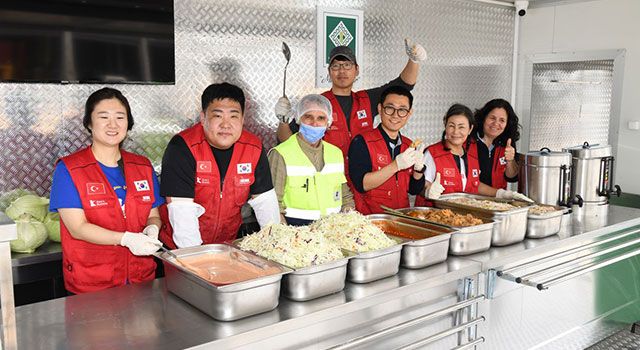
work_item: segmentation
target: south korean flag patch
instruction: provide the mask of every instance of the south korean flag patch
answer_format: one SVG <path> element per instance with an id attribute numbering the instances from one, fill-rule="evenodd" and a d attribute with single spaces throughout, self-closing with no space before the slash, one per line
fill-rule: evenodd
<path id="1" fill-rule="evenodd" d="M 252 172 L 252 164 L 250 163 L 239 163 L 241 164 L 237 164 L 237 174 L 251 174 Z"/>
<path id="2" fill-rule="evenodd" d="M 367 115 L 366 110 L 358 110 L 357 113 L 357 119 L 366 119 L 367 117 Z"/>
<path id="3" fill-rule="evenodd" d="M 136 189 L 136 191 L 149 191 L 150 189 L 149 184 L 147 180 L 140 180 L 138 181 L 134 181 L 134 185 Z"/>

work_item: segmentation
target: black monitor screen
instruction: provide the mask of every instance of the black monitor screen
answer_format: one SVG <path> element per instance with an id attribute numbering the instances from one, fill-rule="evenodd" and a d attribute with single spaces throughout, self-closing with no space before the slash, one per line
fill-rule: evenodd
<path id="1" fill-rule="evenodd" d="M 155 83 L 166 84 L 175 82 L 174 27 L 173 0 L 0 0 L 0 82 L 104 83 Z"/>

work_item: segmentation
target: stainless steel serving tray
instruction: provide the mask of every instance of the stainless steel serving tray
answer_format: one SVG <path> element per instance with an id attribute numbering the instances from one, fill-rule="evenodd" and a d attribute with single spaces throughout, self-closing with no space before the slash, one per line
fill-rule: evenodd
<path id="1" fill-rule="evenodd" d="M 390 239 L 395 240 L 397 244 L 386 248 L 367 252 L 359 253 L 354 252 L 355 255 L 349 260 L 347 272 L 347 278 L 350 282 L 357 283 L 367 283 L 397 274 L 400 263 L 402 247 L 408 240 L 395 236 L 387 235 Z"/>
<path id="2" fill-rule="evenodd" d="M 319 265 L 314 265 L 301 268 L 297 268 L 287 267 L 292 271 L 283 277 L 282 282 L 282 294 L 288 298 L 297 301 L 305 301 L 336 293 L 344 289 L 347 270 L 348 259 L 356 254 L 343 250 L 343 254 L 345 258 Z M 234 240 L 232 244 L 239 249 L 242 239 Z"/>
<path id="3" fill-rule="evenodd" d="M 455 230 L 447 227 L 429 224 L 430 223 L 422 223 L 401 217 L 388 214 L 373 214 L 366 217 L 373 222 L 384 222 L 388 225 L 395 231 L 424 238 L 416 238 L 400 237 L 408 240 L 403 246 L 401 256 L 401 266 L 408 268 L 415 269 L 421 268 L 439 263 L 446 260 L 451 235 Z M 394 232 L 385 232 L 390 235 L 394 235 Z"/>
<path id="4" fill-rule="evenodd" d="M 406 213 L 413 210 L 442 210 L 431 207 L 414 207 L 408 208 L 397 209 L 398 212 L 404 214 L 408 220 L 413 220 L 418 224 L 422 223 L 428 225 L 438 225 L 444 227 L 449 227 L 454 231 L 451 235 L 449 246 L 449 253 L 457 256 L 472 254 L 488 250 L 491 245 L 491 240 L 494 227 L 494 220 L 481 216 L 476 216 L 484 222 L 480 225 L 462 227 L 446 225 L 438 223 L 433 223 L 429 221 L 409 216 Z M 469 211 L 461 209 L 451 209 L 454 213 L 461 214 L 473 213 Z"/>
<path id="5" fill-rule="evenodd" d="M 462 209 L 480 217 L 487 217 L 493 219 L 495 222 L 492 233 L 491 244 L 495 246 L 503 246 L 523 241 L 527 228 L 527 222 L 528 208 L 530 204 L 524 202 L 499 199 L 477 195 L 462 193 L 454 193 L 441 196 L 440 199 L 432 200 L 437 208 L 448 209 Z M 448 200 L 457 198 L 471 198 L 479 200 L 487 200 L 495 202 L 501 202 L 511 204 L 519 208 L 506 211 L 494 210 L 490 210 L 451 202 Z"/>
<path id="6" fill-rule="evenodd" d="M 194 247 L 178 249 L 171 251 L 179 258 L 208 254 L 227 254 L 232 251 L 237 251 L 243 258 L 260 265 L 277 268 L 279 273 L 245 281 L 221 286 L 217 286 L 182 266 L 166 253 L 160 252 L 155 255 L 164 262 L 165 270 L 165 279 L 168 290 L 208 315 L 220 321 L 231 321 L 268 311 L 277 307 L 280 289 L 280 282 L 282 275 L 291 271 L 290 269 L 224 244 L 211 244 Z"/>
<path id="7" fill-rule="evenodd" d="M 553 206 L 555 211 L 539 215 L 528 213 L 527 229 L 526 238 L 544 238 L 558 233 L 562 226 L 562 217 L 569 209 L 565 207 Z M 542 205 L 546 207 L 550 205 Z"/>

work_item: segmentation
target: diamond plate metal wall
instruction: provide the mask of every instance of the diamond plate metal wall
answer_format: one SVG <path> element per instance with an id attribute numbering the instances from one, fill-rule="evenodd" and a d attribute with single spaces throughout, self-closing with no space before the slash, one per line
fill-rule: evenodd
<path id="1" fill-rule="evenodd" d="M 532 150 L 548 147 L 553 150 L 560 150 L 564 147 L 581 144 L 586 141 L 592 144 L 608 144 L 608 139 L 610 112 L 613 83 L 613 60 L 600 60 L 596 61 L 569 62 L 533 64 L 530 143 Z"/>
<path id="2" fill-rule="evenodd" d="M 208 84 L 225 80 L 242 86 L 247 96 L 246 127 L 260 136 L 267 147 L 274 146 L 277 121 L 271 110 L 281 91 L 282 72 L 285 62 L 280 50 L 282 40 L 291 47 L 292 57 L 287 76 L 287 93 L 294 103 L 305 94 L 321 91 L 315 88 L 315 6 L 354 8 L 364 10 L 364 58 L 356 88 L 366 88 L 378 86 L 398 76 L 406 62 L 403 39 L 408 37 L 426 46 L 429 57 L 422 67 L 415 93 L 415 113 L 406 130 L 407 136 L 424 138 L 426 142 L 437 141 L 442 130 L 441 118 L 450 104 L 460 102 L 477 109 L 487 100 L 498 97 L 508 98 L 510 90 L 513 23 L 513 9 L 463 0 L 436 0 L 391 2 L 380 0 L 289 0 L 279 1 L 245 0 L 216 1 L 204 0 L 175 0 L 176 85 L 114 85 L 129 98 L 136 123 L 124 148 L 149 156 L 158 171 L 165 146 L 172 135 L 193 123 L 198 118 L 200 93 Z M 72 152 L 88 144 L 89 139 L 81 124 L 84 101 L 100 85 L 0 84 L 0 193 L 20 186 L 48 195 L 53 164 L 58 157 Z"/>

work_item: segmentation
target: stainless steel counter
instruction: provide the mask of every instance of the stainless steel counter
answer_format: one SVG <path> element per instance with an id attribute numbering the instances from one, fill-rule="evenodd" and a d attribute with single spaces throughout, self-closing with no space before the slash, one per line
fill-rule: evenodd
<path id="1" fill-rule="evenodd" d="M 640 209 L 615 206 L 605 206 L 592 208 L 574 210 L 574 213 L 564 216 L 561 231 L 556 235 L 538 239 L 526 239 L 522 242 L 502 247 L 493 247 L 488 251 L 464 257 L 482 263 L 483 271 L 499 267 L 507 267 L 514 263 L 533 259 L 537 256 L 551 254 L 562 251 L 568 247 L 590 242 L 603 236 L 624 228 L 640 225 Z"/>
<path id="2" fill-rule="evenodd" d="M 137 285 L 126 286 L 89 294 L 79 295 L 23 306 L 16 308 L 19 347 L 26 349 L 49 349 L 84 348 L 111 348 L 177 349 L 210 343 L 223 347 L 237 346 L 320 323 L 344 314 L 351 313 L 417 293 L 479 273 L 481 264 L 468 260 L 452 258 L 446 262 L 420 270 L 401 269 L 398 275 L 368 284 L 347 284 L 345 290 L 339 293 L 307 302 L 295 302 L 281 298 L 279 307 L 273 311 L 232 322 L 217 322 L 167 291 L 163 279 Z M 402 305 L 398 305 L 398 311 L 402 311 Z"/>
<path id="3" fill-rule="evenodd" d="M 537 240 L 530 239 L 510 246 L 493 248 L 487 252 L 466 257 L 449 257 L 445 263 L 418 270 L 401 269 L 398 275 L 375 282 L 361 285 L 348 283 L 344 291 L 320 299 L 304 302 L 294 302 L 281 298 L 279 308 L 269 312 L 233 322 L 215 321 L 167 291 L 163 279 L 139 285 L 127 286 L 85 295 L 80 295 L 18 307 L 16 311 L 19 347 L 28 349 L 95 348 L 137 348 L 172 349 L 203 345 L 224 348 L 240 347 L 261 348 L 286 347 L 291 338 L 307 339 L 305 345 L 296 348 L 324 348 L 333 346 L 353 337 L 353 328 L 365 324 L 368 331 L 382 327 L 386 320 L 403 318 L 426 306 L 456 299 L 455 289 L 460 280 L 487 270 L 525 261 L 534 257 L 565 249 L 629 227 L 640 225 L 640 210 L 611 206 L 603 212 L 569 216 L 559 235 Z M 501 322 L 507 322 L 494 306 L 488 306 L 488 315 Z M 381 348 L 395 348 L 400 340 L 396 338 L 376 345 Z M 442 319 L 443 323 L 450 325 L 452 319 Z M 531 293 L 544 293 L 528 287 Z M 509 285 L 509 291 L 519 288 Z M 506 291 L 505 296 L 514 295 Z"/>
<path id="4" fill-rule="evenodd" d="M 62 253 L 61 244 L 47 240 L 44 244 L 37 249 L 34 253 L 12 253 L 11 255 L 13 267 L 17 267 L 50 262 L 61 262 L 62 258 Z"/>

